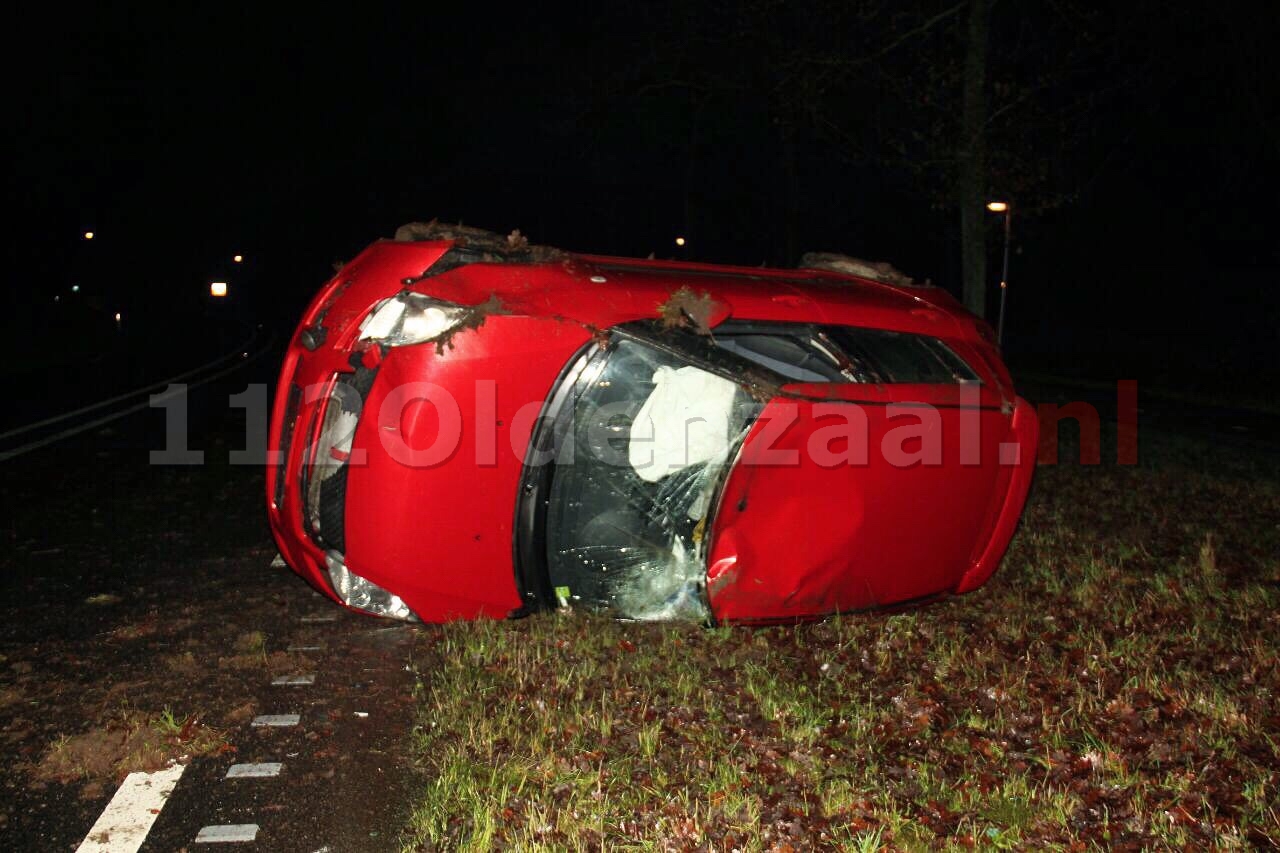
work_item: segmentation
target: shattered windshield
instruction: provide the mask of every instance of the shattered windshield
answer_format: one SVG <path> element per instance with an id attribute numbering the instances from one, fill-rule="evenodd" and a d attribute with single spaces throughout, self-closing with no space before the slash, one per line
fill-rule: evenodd
<path id="1" fill-rule="evenodd" d="M 546 516 L 546 541 L 549 575 L 556 597 L 563 604 L 610 611 L 631 619 L 706 619 L 704 538 L 715 492 L 739 442 L 760 407 L 735 382 L 693 365 L 680 356 L 632 339 L 621 338 L 581 376 L 564 438 L 567 444 L 558 450 Z"/>

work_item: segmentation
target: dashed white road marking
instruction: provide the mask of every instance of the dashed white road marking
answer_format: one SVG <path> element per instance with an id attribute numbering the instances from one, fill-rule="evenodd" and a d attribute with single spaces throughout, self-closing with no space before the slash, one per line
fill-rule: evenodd
<path id="1" fill-rule="evenodd" d="M 78 848 L 76 853 L 133 853 L 139 849 L 184 770 L 186 765 L 176 764 L 168 768 L 150 773 L 136 772 L 128 775 Z"/>
<path id="2" fill-rule="evenodd" d="M 303 652 L 317 652 L 322 651 L 324 647 L 321 645 L 291 645 L 287 647 L 287 651 L 292 653 Z"/>
<path id="3" fill-rule="evenodd" d="M 251 724 L 254 727 L 287 727 L 299 725 L 300 719 L 300 714 L 277 714 L 275 715 L 262 715 L 255 717 Z"/>
<path id="4" fill-rule="evenodd" d="M 271 684 L 275 686 L 304 686 L 314 684 L 315 678 L 315 674 L 300 674 L 298 675 L 284 675 L 273 678 Z"/>
<path id="5" fill-rule="evenodd" d="M 259 829 L 258 824 L 233 824 L 231 825 L 218 825 L 206 826 L 201 829 L 194 840 L 195 843 L 217 843 L 250 842 L 255 840 Z"/>
<path id="6" fill-rule="evenodd" d="M 337 621 L 337 613 L 320 613 L 318 614 L 311 614 L 302 616 L 299 620 L 303 623 L 325 623 Z"/>
<path id="7" fill-rule="evenodd" d="M 266 778 L 278 776 L 283 766 L 281 762 L 265 762 L 263 763 L 245 763 L 232 765 L 228 770 L 224 778 L 228 779 L 245 778 Z"/>

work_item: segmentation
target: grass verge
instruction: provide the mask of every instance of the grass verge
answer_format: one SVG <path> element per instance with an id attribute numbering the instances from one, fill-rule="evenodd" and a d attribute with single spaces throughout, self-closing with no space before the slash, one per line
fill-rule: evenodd
<path id="1" fill-rule="evenodd" d="M 1245 460 L 1223 461 L 1180 445 L 1147 453 L 1140 467 L 1062 465 L 1042 468 L 1021 529 L 996 579 L 976 594 L 906 613 L 853 616 L 811 625 L 757 629 L 621 624 L 582 614 L 549 614 L 514 622 L 457 624 L 423 630 L 418 651 L 421 713 L 413 738 L 427 781 L 404 839 L 405 849 L 865 850 L 930 849 L 1248 848 L 1280 845 L 1280 562 L 1280 479 Z"/>

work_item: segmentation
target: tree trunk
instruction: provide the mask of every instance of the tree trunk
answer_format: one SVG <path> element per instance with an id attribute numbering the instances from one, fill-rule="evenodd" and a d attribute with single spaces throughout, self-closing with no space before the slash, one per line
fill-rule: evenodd
<path id="1" fill-rule="evenodd" d="M 800 256 L 799 241 L 799 218 L 800 210 L 795 131 L 795 126 L 788 121 L 782 129 L 783 167 L 785 186 L 785 212 L 783 260 L 782 266 L 791 266 L 797 264 Z"/>
<path id="2" fill-rule="evenodd" d="M 961 224 L 961 257 L 964 305 L 974 314 L 985 318 L 987 279 L 987 260 L 985 240 L 985 213 L 987 174 L 985 128 L 986 119 L 985 80 L 987 63 L 989 22 L 992 0 L 970 0 L 963 88 L 961 155 L 959 165 L 958 189 Z"/>

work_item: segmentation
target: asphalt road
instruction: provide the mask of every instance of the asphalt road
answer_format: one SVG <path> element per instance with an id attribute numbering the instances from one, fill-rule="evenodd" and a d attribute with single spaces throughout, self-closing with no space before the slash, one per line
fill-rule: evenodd
<path id="1" fill-rule="evenodd" d="M 204 451 L 205 464 L 193 466 L 151 465 L 149 452 L 166 446 L 165 409 L 147 409 L 0 463 L 3 549 L 0 553 L 0 823 L 0 850 L 75 850 L 116 790 L 128 762 L 147 764 L 144 742 L 166 712 L 186 726 L 158 746 L 172 754 L 196 750 L 142 850 L 190 850 L 199 831 L 210 825 L 257 824 L 256 850 L 393 850 L 414 779 L 404 746 L 412 725 L 414 675 L 407 670 L 413 628 L 346 613 L 271 561 L 276 553 L 264 520 L 262 467 L 229 464 L 230 451 L 245 447 L 245 410 L 228 404 L 248 383 L 272 381 L 279 355 L 274 351 L 189 392 L 190 448 Z M 267 778 L 225 779 L 232 764 L 280 762 L 280 774 Z M 298 725 L 281 729 L 252 725 L 257 715 L 298 713 Z M 310 685 L 274 686 L 273 677 L 313 674 Z"/>

